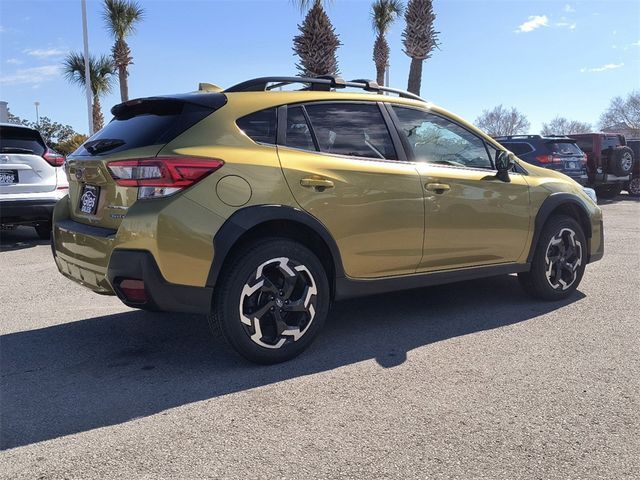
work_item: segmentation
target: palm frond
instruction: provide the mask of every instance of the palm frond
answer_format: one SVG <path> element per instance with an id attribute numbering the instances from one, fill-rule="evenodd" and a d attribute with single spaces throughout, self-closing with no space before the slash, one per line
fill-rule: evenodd
<path id="1" fill-rule="evenodd" d="M 132 0 L 104 0 L 103 19 L 107 28 L 116 40 L 121 40 L 135 32 L 135 25 L 144 18 L 144 11 L 138 3 Z"/>
<path id="2" fill-rule="evenodd" d="M 106 55 L 102 55 L 98 57 L 92 56 L 89 57 L 89 67 L 91 87 L 93 95 L 100 96 L 110 92 L 113 85 L 113 78 L 115 67 L 112 58 Z M 65 59 L 63 63 L 63 73 L 66 79 L 71 83 L 84 87 L 86 87 L 85 76 L 85 69 L 84 56 L 78 52 L 70 52 Z"/>
<path id="3" fill-rule="evenodd" d="M 328 4 L 332 2 L 332 0 L 289 0 L 293 5 L 298 7 L 301 13 L 305 13 L 316 4 Z"/>
<path id="4" fill-rule="evenodd" d="M 383 35 L 387 33 L 391 25 L 396 19 L 400 15 L 402 14 L 404 8 L 402 2 L 399 0 L 375 0 L 372 5 L 371 15 L 372 27 L 375 32 Z"/>

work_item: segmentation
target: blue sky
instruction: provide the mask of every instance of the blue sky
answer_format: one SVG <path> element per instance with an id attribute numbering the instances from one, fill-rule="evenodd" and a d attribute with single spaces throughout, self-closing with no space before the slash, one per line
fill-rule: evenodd
<path id="1" fill-rule="evenodd" d="M 640 1 L 499 1 L 435 0 L 436 28 L 440 32 L 441 48 L 424 64 L 422 96 L 472 121 L 484 110 L 499 104 L 516 107 L 528 116 L 534 134 L 544 122 L 558 115 L 595 124 L 613 96 L 624 95 L 640 86 Z M 256 76 L 296 74 L 291 44 L 303 15 L 286 0 L 237 0 L 180 1 L 140 0 L 147 17 L 130 40 L 135 64 L 130 67 L 130 97 L 196 90 L 198 82 L 210 82 L 225 86 Z M 65 52 L 82 49 L 80 0 L 52 1 L 0 0 L 0 99 L 7 101 L 13 114 L 35 120 L 34 101 L 40 101 L 40 114 L 69 125 L 81 132 L 88 131 L 83 91 L 67 83 L 58 70 Z M 338 52 L 340 69 L 344 78 L 376 77 L 371 55 L 374 36 L 370 26 L 370 0 L 334 0 L 327 10 L 343 45 Z M 403 22 L 399 20 L 391 32 L 391 85 L 405 89 L 410 59 L 402 51 L 401 36 Z M 109 53 L 111 42 L 101 20 L 101 2 L 88 0 L 89 41 L 91 53 Z M 120 101 L 116 83 L 112 94 L 103 99 L 105 118 L 110 119 L 109 108 Z"/>

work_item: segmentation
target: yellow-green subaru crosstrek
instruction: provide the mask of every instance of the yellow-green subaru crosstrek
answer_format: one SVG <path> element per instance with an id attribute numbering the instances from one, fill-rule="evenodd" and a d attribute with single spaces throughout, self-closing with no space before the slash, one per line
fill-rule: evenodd
<path id="1" fill-rule="evenodd" d="M 231 346 L 253 362 L 272 363 L 290 359 L 306 348 L 320 331 L 333 300 L 516 272 L 524 288 L 537 297 L 552 300 L 568 297 L 579 285 L 587 264 L 603 256 L 602 215 L 592 192 L 559 173 L 524 163 L 474 126 L 414 95 L 363 80 L 346 82 L 339 78 L 266 77 L 247 81 L 225 90 L 205 84 L 195 93 L 136 99 L 113 107 L 113 120 L 67 159 L 70 193 L 58 203 L 54 211 L 53 254 L 62 274 L 100 294 L 117 295 L 125 304 L 146 310 L 207 313 Z M 299 83 L 302 90 L 281 91 Z"/>

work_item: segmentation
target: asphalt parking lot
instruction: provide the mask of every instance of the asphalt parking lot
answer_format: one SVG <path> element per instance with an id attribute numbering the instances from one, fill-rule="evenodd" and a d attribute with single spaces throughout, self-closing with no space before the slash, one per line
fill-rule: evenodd
<path id="1" fill-rule="evenodd" d="M 640 478 L 640 202 L 624 196 L 604 205 L 606 241 L 605 259 L 588 267 L 578 293 L 562 303 L 540 303 L 523 295 L 513 275 L 337 303 L 322 335 L 305 354 L 292 362 L 270 367 L 255 366 L 237 358 L 220 340 L 209 336 L 206 320 L 198 316 L 147 313 L 126 308 L 114 298 L 95 295 L 58 275 L 47 243 L 38 240 L 31 228 L 2 233 L 0 245 L 0 363 L 2 380 L 0 395 L 0 477 L 5 478 L 393 478 Z"/>

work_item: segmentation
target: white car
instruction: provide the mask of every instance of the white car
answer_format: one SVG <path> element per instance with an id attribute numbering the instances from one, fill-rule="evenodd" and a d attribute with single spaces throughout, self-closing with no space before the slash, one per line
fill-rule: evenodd
<path id="1" fill-rule="evenodd" d="M 50 238 L 52 212 L 57 201 L 67 195 L 69 186 L 64 167 L 64 157 L 49 148 L 37 130 L 21 125 L 0 123 L 0 228 L 11 229 L 19 225 L 27 225 L 35 227 L 37 233 L 42 239 Z"/>

